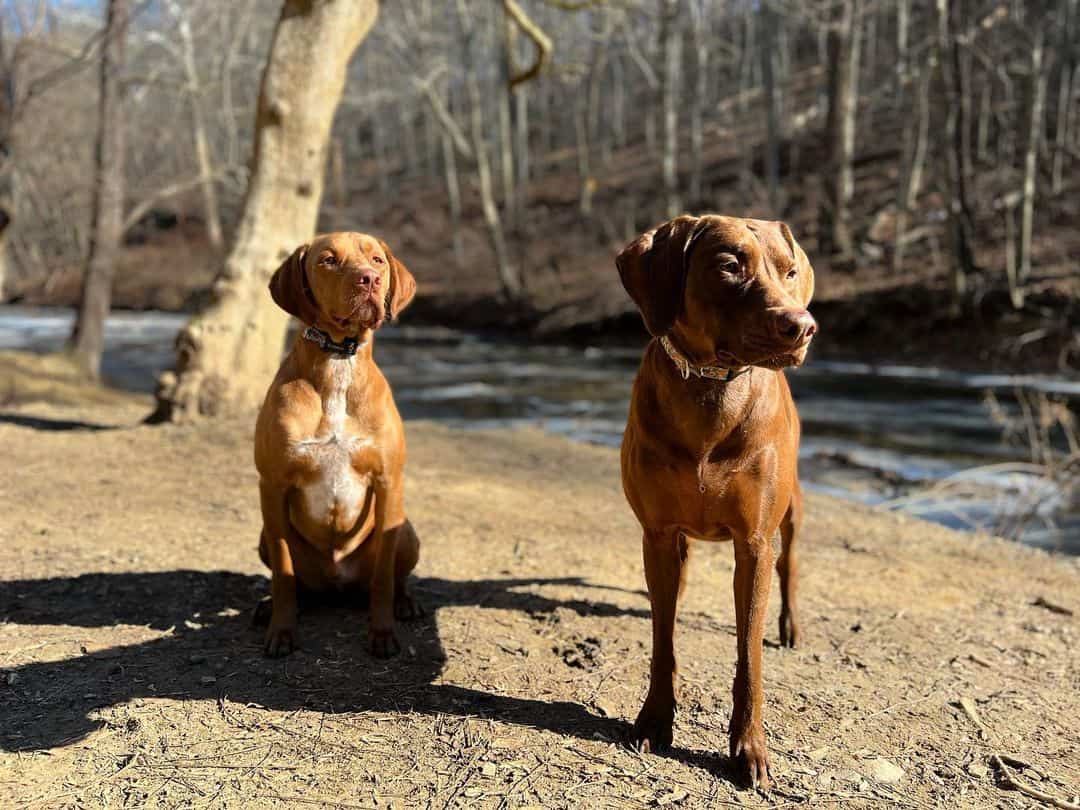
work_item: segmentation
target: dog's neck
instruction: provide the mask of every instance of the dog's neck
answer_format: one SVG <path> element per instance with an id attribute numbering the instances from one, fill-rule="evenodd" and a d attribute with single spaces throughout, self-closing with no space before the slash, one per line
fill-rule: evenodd
<path id="1" fill-rule="evenodd" d="M 652 373 L 648 378 L 658 382 L 657 390 L 664 392 L 654 400 L 657 418 L 665 424 L 669 434 L 679 435 L 689 450 L 697 452 L 702 441 L 709 445 L 723 441 L 746 425 L 753 415 L 758 402 L 767 400 L 767 390 L 775 385 L 775 373 L 764 369 L 755 369 L 755 373 L 742 374 L 727 382 L 691 374 L 686 378 L 658 340 L 654 340 L 647 350 L 644 362 L 652 366 Z M 695 414 L 694 418 L 687 419 L 687 414 Z"/>
<path id="2" fill-rule="evenodd" d="M 343 398 L 351 388 L 365 383 L 372 361 L 373 331 L 368 328 L 355 337 L 359 343 L 354 354 L 347 354 L 336 351 L 328 351 L 317 343 L 304 337 L 303 332 L 297 336 L 293 351 L 303 375 L 318 391 L 325 407 L 330 406 L 330 401 Z M 344 335 L 330 335 L 336 343 L 342 342 Z"/>

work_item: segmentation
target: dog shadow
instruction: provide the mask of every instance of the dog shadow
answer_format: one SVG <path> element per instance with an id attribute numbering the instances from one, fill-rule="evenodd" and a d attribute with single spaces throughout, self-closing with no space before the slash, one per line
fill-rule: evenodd
<path id="1" fill-rule="evenodd" d="M 404 653 L 388 661 L 371 658 L 366 647 L 366 615 L 357 607 L 319 605 L 304 609 L 300 624 L 301 649 L 283 662 L 262 657 L 262 629 L 252 627 L 252 608 L 268 590 L 268 578 L 227 572 L 179 571 L 149 573 L 111 573 L 0 582 L 0 622 L 104 628 L 127 625 L 148 627 L 167 634 L 154 640 L 106 648 L 57 662 L 27 664 L 0 671 L 0 749 L 11 751 L 39 750 L 77 741 L 101 726 L 92 713 L 136 698 L 227 699 L 282 710 L 302 708 L 331 712 L 374 710 L 477 716 L 589 738 L 598 733 L 613 737 L 619 725 L 571 702 L 550 702 L 498 695 L 460 686 L 434 683 L 448 659 L 438 632 L 438 613 L 441 608 L 470 605 L 518 610 L 540 617 L 560 607 L 593 616 L 630 615 L 648 618 L 648 611 L 583 600 L 558 600 L 516 589 L 539 585 L 588 585 L 580 579 L 496 579 L 461 582 L 432 578 L 416 578 L 413 591 L 429 611 L 422 620 L 398 626 Z"/>
<path id="2" fill-rule="evenodd" d="M 330 713 L 376 711 L 473 716 L 583 738 L 628 739 L 629 723 L 596 715 L 580 704 L 500 695 L 462 686 L 436 683 L 448 658 L 439 631 L 438 612 L 445 607 L 474 606 L 521 611 L 542 621 L 559 608 L 594 617 L 628 615 L 649 620 L 648 608 L 624 608 L 608 602 L 549 598 L 521 588 L 549 585 L 591 587 L 579 578 L 514 578 L 455 581 L 432 577 L 413 579 L 413 591 L 428 611 L 423 619 L 398 626 L 403 653 L 392 660 L 376 660 L 366 651 L 366 615 L 361 606 L 321 603 L 301 608 L 301 649 L 282 661 L 262 656 L 263 630 L 252 625 L 252 610 L 268 592 L 268 578 L 221 571 L 179 570 L 149 573 L 105 573 L 0 582 L 0 623 L 104 628 L 136 625 L 166 634 L 153 640 L 105 648 L 60 661 L 25 664 L 0 671 L 0 749 L 13 752 L 46 749 L 77 742 L 103 725 L 92 717 L 99 710 L 140 698 L 166 697 L 189 700 L 227 700 L 279 710 L 305 709 Z M 736 784 L 742 780 L 738 767 L 724 755 L 673 748 L 666 755 Z"/>

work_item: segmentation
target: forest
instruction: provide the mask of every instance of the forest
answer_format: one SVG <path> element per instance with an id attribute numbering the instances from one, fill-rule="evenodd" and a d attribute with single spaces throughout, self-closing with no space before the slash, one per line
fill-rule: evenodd
<path id="1" fill-rule="evenodd" d="M 1080 137 L 1077 2 L 815 0 L 753 3 L 724 0 L 510 0 L 506 2 L 403 0 L 381 5 L 377 23 L 350 42 L 344 86 L 331 88 L 316 71 L 305 78 L 333 114 L 331 130 L 308 167 L 320 230 L 353 227 L 386 233 L 415 269 L 422 288 L 416 318 L 555 336 L 632 332 L 638 323 L 617 283 L 609 257 L 635 233 L 677 213 L 715 211 L 787 220 L 807 248 L 820 275 L 818 301 L 832 323 L 822 345 L 842 355 L 846 345 L 888 337 L 895 350 L 959 364 L 956 341 L 977 347 L 972 363 L 1068 369 L 1078 361 L 1076 325 Z M 129 2 L 120 53 L 109 71 L 117 93 L 106 115 L 121 139 L 107 183 L 94 171 L 94 133 L 104 102 L 99 64 L 119 42 L 85 4 L 13 0 L 4 6 L 2 41 L 5 247 L 4 300 L 74 304 L 82 294 L 98 194 L 113 195 L 112 304 L 134 308 L 197 309 L 205 303 L 241 225 L 258 128 L 259 90 L 281 8 L 270 0 Z M 356 3 L 348 15 L 373 14 L 374 4 Z"/>

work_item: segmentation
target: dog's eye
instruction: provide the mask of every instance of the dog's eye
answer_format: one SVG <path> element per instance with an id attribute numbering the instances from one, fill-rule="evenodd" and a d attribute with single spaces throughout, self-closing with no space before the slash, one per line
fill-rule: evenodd
<path id="1" fill-rule="evenodd" d="M 379 264 L 381 264 L 385 263 L 383 258 L 381 256 L 375 255 L 373 258 L 373 262 Z"/>
<path id="2" fill-rule="evenodd" d="M 798 274 L 797 268 L 793 267 L 786 272 L 786 279 L 791 280 L 795 278 Z"/>
<path id="3" fill-rule="evenodd" d="M 740 264 L 738 258 L 732 254 L 720 254 L 717 259 L 717 263 L 720 270 L 727 273 L 738 273 L 740 270 Z"/>
<path id="4" fill-rule="evenodd" d="M 337 262 L 336 256 L 332 254 L 326 254 L 319 259 L 319 264 L 329 267 L 336 266 Z"/>

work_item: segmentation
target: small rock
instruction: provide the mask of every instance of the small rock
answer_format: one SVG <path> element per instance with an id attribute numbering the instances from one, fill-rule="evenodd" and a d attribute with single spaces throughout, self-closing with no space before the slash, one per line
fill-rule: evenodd
<path id="1" fill-rule="evenodd" d="M 7 685 L 10 686 L 14 685 L 19 679 L 19 674 L 13 671 L 11 671 L 6 673 L 4 679 Z"/>
<path id="2" fill-rule="evenodd" d="M 484 776 L 493 777 L 497 775 L 497 766 L 491 762 L 484 762 L 481 767 L 481 772 Z"/>
<path id="3" fill-rule="evenodd" d="M 904 770 L 894 763 L 887 759 L 880 757 L 871 761 L 868 766 L 868 776 L 881 783 L 886 784 L 894 784 L 900 781 L 905 775 Z"/>
<path id="4" fill-rule="evenodd" d="M 206 661 L 206 655 L 198 653 L 194 653 L 189 656 L 189 662 L 192 664 L 198 664 L 202 663 Z"/>
<path id="5" fill-rule="evenodd" d="M 980 779 L 986 777 L 989 771 L 986 765 L 981 762 L 972 762 L 967 767 L 967 772 L 972 776 Z"/>
<path id="6" fill-rule="evenodd" d="M 680 803 L 686 799 L 689 794 L 685 789 L 680 788 L 676 788 L 655 798 L 655 806 L 665 806 Z"/>
<path id="7" fill-rule="evenodd" d="M 202 676 L 200 679 L 200 683 L 204 685 L 211 685 L 217 682 L 217 678 L 213 676 Z"/>

